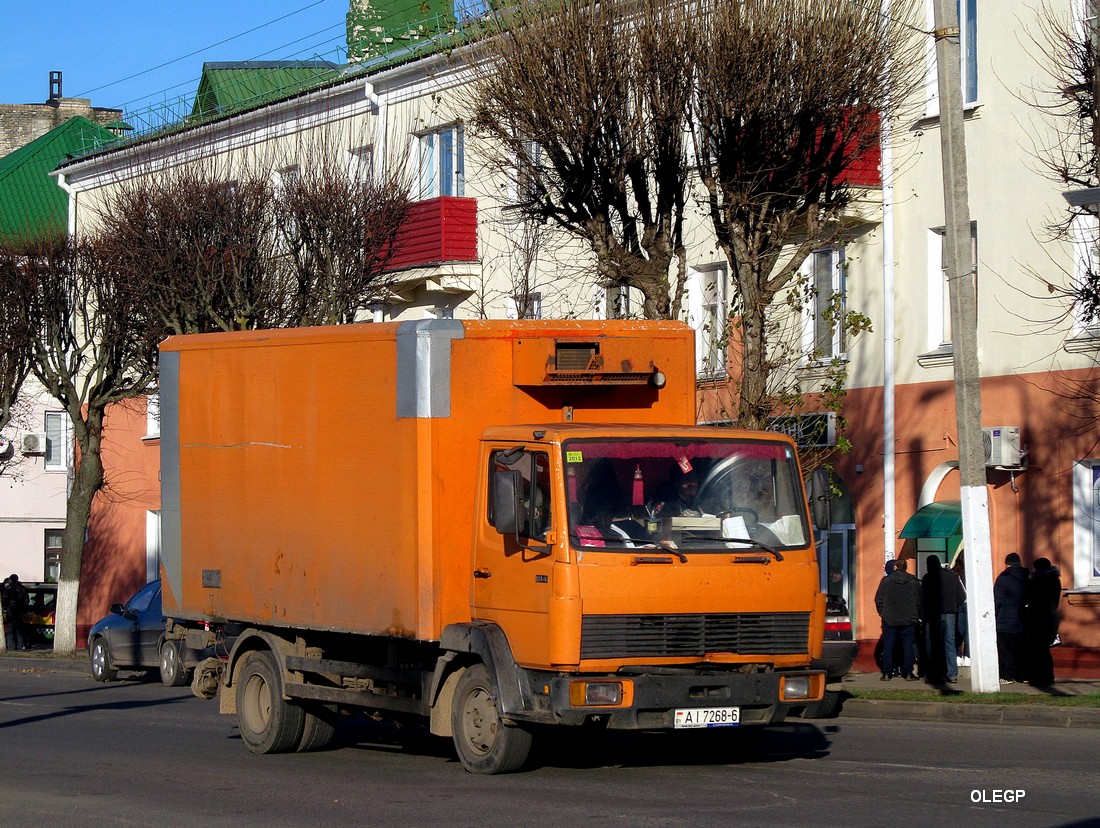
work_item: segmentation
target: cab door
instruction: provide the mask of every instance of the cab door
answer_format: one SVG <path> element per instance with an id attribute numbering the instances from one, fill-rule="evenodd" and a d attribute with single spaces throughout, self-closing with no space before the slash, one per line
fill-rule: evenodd
<path id="1" fill-rule="evenodd" d="M 475 530 L 474 569 L 472 576 L 472 614 L 475 619 L 494 622 L 504 630 L 517 662 L 530 666 L 548 666 L 549 629 L 548 614 L 552 596 L 555 553 L 554 541 L 563 517 L 554 514 L 551 481 L 551 455 L 547 447 L 490 446 L 482 454 L 479 501 L 482 505 Z M 514 504 L 516 524 L 507 526 L 499 505 L 502 497 Z"/>

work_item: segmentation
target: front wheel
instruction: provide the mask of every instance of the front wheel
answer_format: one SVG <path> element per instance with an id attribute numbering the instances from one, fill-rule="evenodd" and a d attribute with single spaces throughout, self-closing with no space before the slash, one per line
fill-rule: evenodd
<path id="1" fill-rule="evenodd" d="M 176 687 L 181 687 L 189 683 L 189 674 L 183 663 L 179 643 L 174 641 L 166 640 L 161 644 L 159 665 L 160 679 L 165 686 Z"/>
<path id="2" fill-rule="evenodd" d="M 97 638 L 93 643 L 90 655 L 92 677 L 99 682 L 111 681 L 117 678 L 117 670 L 111 666 L 111 659 L 109 646 L 103 638 Z"/>
<path id="3" fill-rule="evenodd" d="M 530 754 L 533 738 L 529 731 L 503 722 L 496 704 L 497 691 L 485 665 L 477 664 L 466 669 L 458 682 L 452 712 L 453 738 L 460 761 L 469 772 L 487 774 L 509 773 L 518 770 L 525 762 Z"/>
<path id="4" fill-rule="evenodd" d="M 246 655 L 237 679 L 236 692 L 238 724 L 241 737 L 251 752 L 258 754 L 284 752 L 295 749 L 301 740 L 304 727 L 304 711 L 300 706 L 287 703 L 282 696 L 280 671 L 275 659 L 270 652 L 256 651 Z"/>

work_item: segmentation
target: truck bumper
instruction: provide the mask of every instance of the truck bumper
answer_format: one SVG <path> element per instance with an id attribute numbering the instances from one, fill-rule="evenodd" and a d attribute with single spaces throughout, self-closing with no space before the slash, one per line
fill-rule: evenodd
<path id="1" fill-rule="evenodd" d="M 676 710 L 737 707 L 741 725 L 763 725 L 783 720 L 788 711 L 821 698 L 825 684 L 825 673 L 812 670 L 749 673 L 719 672 L 678 672 L 632 673 L 628 675 L 582 676 L 555 675 L 541 684 L 549 689 L 549 705 L 553 720 L 562 725 L 596 724 L 610 729 L 643 730 L 674 729 Z M 624 703 L 606 706 L 573 704 L 578 695 L 575 685 L 579 682 L 595 683 L 622 682 Z M 809 687 L 809 697 L 792 697 L 790 692 L 797 684 Z M 805 682 L 787 680 L 804 678 Z"/>

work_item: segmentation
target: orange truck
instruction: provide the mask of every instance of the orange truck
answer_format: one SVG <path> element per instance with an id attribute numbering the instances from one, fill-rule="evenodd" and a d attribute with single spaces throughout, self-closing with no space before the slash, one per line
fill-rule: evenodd
<path id="1" fill-rule="evenodd" d="M 825 613 L 806 494 L 794 443 L 784 435 L 695 425 L 694 333 L 679 322 L 426 321 L 172 337 L 161 347 L 162 557 L 163 604 L 172 646 L 220 653 L 199 665 L 192 686 L 198 696 L 219 697 L 222 713 L 236 713 L 242 740 L 255 753 L 318 749 L 331 741 L 340 711 L 356 709 L 425 721 L 433 734 L 450 737 L 469 772 L 504 773 L 522 767 L 538 730 L 551 724 L 651 731 L 764 726 L 822 697 L 826 676 L 808 665 L 820 653 Z"/>

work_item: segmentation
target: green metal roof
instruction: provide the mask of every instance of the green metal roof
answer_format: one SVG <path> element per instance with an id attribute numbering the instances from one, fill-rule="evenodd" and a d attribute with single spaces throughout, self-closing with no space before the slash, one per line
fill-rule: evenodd
<path id="1" fill-rule="evenodd" d="M 35 140 L 0 159 L 0 239 L 11 240 L 26 235 L 53 232 L 63 233 L 67 230 L 68 207 L 67 195 L 49 175 L 66 157 L 93 145 L 102 146 L 118 140 L 117 134 L 78 115 L 70 119 Z"/>
<path id="2" fill-rule="evenodd" d="M 336 64 L 325 61 L 284 61 L 262 62 L 233 62 L 205 63 L 191 113 L 192 120 L 204 120 L 248 109 L 323 84 L 340 76 L 340 69 Z"/>
<path id="3" fill-rule="evenodd" d="M 918 510 L 906 523 L 900 534 L 901 538 L 949 538 L 962 535 L 961 518 L 961 500 L 932 502 Z"/>

